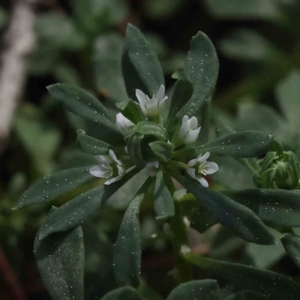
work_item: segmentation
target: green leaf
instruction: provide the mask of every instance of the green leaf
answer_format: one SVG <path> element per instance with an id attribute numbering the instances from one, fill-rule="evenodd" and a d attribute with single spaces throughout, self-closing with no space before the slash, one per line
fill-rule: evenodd
<path id="1" fill-rule="evenodd" d="M 278 102 L 282 111 L 290 123 L 293 127 L 297 127 L 300 125 L 299 114 L 299 104 L 300 82 L 300 74 L 298 71 L 294 70 L 279 84 L 276 90 L 276 94 Z"/>
<path id="2" fill-rule="evenodd" d="M 153 197 L 154 205 L 154 210 L 158 220 L 162 220 L 164 221 L 170 217 L 174 216 L 175 212 L 174 204 L 172 194 L 171 196 L 170 192 L 165 184 L 162 171 L 159 171 L 156 176 L 156 180 L 154 193 Z"/>
<path id="3" fill-rule="evenodd" d="M 118 285 L 123 286 L 130 285 L 135 287 L 139 286 L 140 279 L 141 257 L 141 236 L 139 218 L 139 210 L 141 202 L 144 198 L 144 193 L 138 195 L 132 200 L 127 209 L 123 218 L 122 223 L 120 227 L 114 249 L 114 265 L 113 263 L 116 281 Z"/>
<path id="4" fill-rule="evenodd" d="M 127 208 L 128 205 L 135 196 L 139 190 L 144 184 L 148 178 L 149 176 L 149 170 L 145 168 L 140 171 L 136 174 L 118 189 L 106 202 L 109 205 L 117 209 L 123 209 Z"/>
<path id="5" fill-rule="evenodd" d="M 160 141 L 156 141 L 148 144 L 154 154 L 156 155 L 158 159 L 164 162 L 166 162 L 170 160 L 173 152 L 174 146 L 173 144 Z"/>
<path id="6" fill-rule="evenodd" d="M 59 101 L 70 111 L 75 114 L 102 125 L 102 126 L 114 131 L 119 135 L 114 119 L 110 112 L 106 109 L 104 105 L 93 96 L 84 90 L 80 88 L 73 86 L 65 84 L 56 84 L 46 87 L 53 98 Z"/>
<path id="7" fill-rule="evenodd" d="M 232 156 L 245 158 L 256 157 L 261 155 L 267 152 L 271 144 L 273 137 L 265 133 L 258 131 L 242 131 L 219 138 L 213 141 L 196 148 L 182 150 L 175 152 L 174 156 L 189 155 L 196 155 L 201 154 L 207 151 L 215 154 Z"/>
<path id="8" fill-rule="evenodd" d="M 269 226 L 274 228 L 283 227 L 296 227 L 300 226 L 299 214 L 300 212 L 300 193 L 293 191 L 289 191 L 281 189 L 248 189 L 240 191 L 227 191 L 223 193 L 239 203 L 248 207 L 257 214 L 262 221 Z"/>
<path id="9" fill-rule="evenodd" d="M 207 8 L 211 14 L 215 17 L 225 19 L 237 19 L 241 20 L 246 19 L 264 19 L 277 20 L 280 16 L 280 8 L 276 1 L 270 0 L 263 0 L 265 1 L 255 0 L 250 1 L 244 0 L 227 0 L 226 2 L 221 0 L 205 0 L 204 3 Z"/>
<path id="10" fill-rule="evenodd" d="M 116 105 L 125 117 L 132 121 L 132 122 L 137 124 L 143 120 L 143 117 L 139 106 L 136 102 L 129 99 L 129 100 L 121 102 L 117 104 Z"/>
<path id="11" fill-rule="evenodd" d="M 178 172 L 171 172 L 171 176 L 174 178 L 192 193 L 204 207 L 208 211 L 212 214 L 216 221 L 227 227 L 231 231 L 243 239 L 250 242 L 265 245 L 274 244 L 274 239 L 266 227 L 261 221 L 256 214 L 246 207 L 219 193 L 213 191 L 207 188 L 202 187 L 199 183 L 194 180 L 182 177 Z"/>
<path id="12" fill-rule="evenodd" d="M 130 24 L 127 26 L 126 37 L 126 41 L 123 58 L 123 66 L 122 70 L 128 95 L 132 99 L 136 99 L 135 92 L 136 89 L 141 89 L 151 97 L 156 94 L 159 88 L 164 82 L 163 70 L 156 55 L 149 46 L 147 41 L 139 29 Z M 136 86 L 133 81 L 140 82 Z M 131 68 L 127 68 L 129 64 Z"/>
<path id="13" fill-rule="evenodd" d="M 131 287 L 125 286 L 127 287 L 122 287 L 114 290 L 105 295 L 102 299 L 103 300 L 142 300 L 136 290 Z"/>
<path id="14" fill-rule="evenodd" d="M 190 300 L 194 299 L 209 300 L 221 300 L 221 291 L 218 284 L 216 280 L 207 279 L 205 280 L 196 280 L 181 284 L 174 289 L 169 295 L 166 300 Z"/>
<path id="15" fill-rule="evenodd" d="M 165 129 L 160 125 L 156 123 L 152 122 L 151 122 L 146 121 L 138 123 L 134 128 L 134 131 L 147 136 L 153 136 L 161 140 L 168 140 L 168 136 Z"/>
<path id="16" fill-rule="evenodd" d="M 114 149 L 112 150 L 116 151 L 116 148 L 102 141 L 87 135 L 86 135 L 84 131 L 80 129 L 81 130 L 77 130 L 77 145 L 80 150 L 85 153 L 92 155 L 108 155 L 109 149 Z"/>
<path id="17" fill-rule="evenodd" d="M 86 167 L 81 167 L 79 168 L 69 169 L 44 177 L 44 179 L 26 191 L 22 196 L 17 207 L 20 208 L 28 205 L 37 204 L 47 203 L 53 200 L 59 196 L 64 194 L 76 188 L 95 178 L 89 173 L 89 169 Z"/>
<path id="18" fill-rule="evenodd" d="M 143 136 L 141 134 L 137 133 L 132 133 L 134 134 L 131 134 L 128 140 L 127 147 L 128 152 L 134 163 L 137 167 L 138 168 L 142 168 L 145 164 L 142 154 L 142 147 L 141 145 Z"/>
<path id="19" fill-rule="evenodd" d="M 240 60 L 255 61 L 259 61 L 263 63 L 270 61 L 270 58 L 274 58 L 274 56 L 276 49 L 271 43 L 258 33 L 255 31 L 247 29 L 240 29 L 233 32 L 226 38 L 222 40 L 220 44 L 220 48 L 225 55 L 233 59 Z"/>
<path id="20" fill-rule="evenodd" d="M 42 239 L 48 235 L 54 232 L 65 231 L 75 227 L 83 223 L 87 219 L 104 203 L 124 185 L 131 180 L 134 173 L 130 172 L 131 173 L 126 174 L 122 179 L 110 185 L 106 185 L 97 187 L 86 192 L 76 197 L 63 205 L 50 215 L 42 226 L 40 230 L 40 239 Z"/>
<path id="21" fill-rule="evenodd" d="M 288 256 L 292 259 L 295 264 L 300 268 L 300 237 L 293 234 L 287 233 L 286 233 L 282 236 L 281 241 L 282 243 Z"/>
<path id="22" fill-rule="evenodd" d="M 264 300 L 268 299 L 267 297 L 260 293 L 255 292 L 251 291 L 243 291 L 239 292 L 226 298 L 225 300 Z"/>
<path id="23" fill-rule="evenodd" d="M 97 38 L 94 43 L 94 63 L 93 61 L 94 69 L 94 77 L 95 85 L 99 91 L 101 91 L 103 94 L 117 103 L 123 101 L 127 98 L 125 86 L 121 70 L 121 61 L 123 45 L 123 39 L 119 35 L 113 34 L 105 34 L 101 33 Z M 89 19 L 90 14 L 89 17 L 84 19 Z"/>
<path id="24" fill-rule="evenodd" d="M 204 205 L 200 205 L 192 214 L 191 221 L 191 227 L 201 233 L 203 233 L 211 227 L 216 224 L 217 224 L 217 222 L 210 212 L 206 210 L 203 206 Z"/>
<path id="25" fill-rule="evenodd" d="M 198 32 L 197 35 L 192 38 L 189 51 L 185 62 L 185 71 L 187 78 L 193 85 L 193 94 L 191 98 L 183 108 L 179 112 L 176 117 L 179 123 L 181 121 L 183 116 L 187 115 L 190 117 L 195 116 L 201 124 L 201 114 L 202 116 L 201 108 L 205 102 L 212 93 L 216 84 L 218 75 L 219 65 L 216 51 L 210 39 L 202 32 Z"/>
<path id="26" fill-rule="evenodd" d="M 278 300 L 290 300 L 300 298 L 300 285 L 288 277 L 277 273 L 261 269 L 251 267 L 240 264 L 235 264 L 206 258 L 189 253 L 185 255 L 185 259 L 189 262 L 197 266 L 215 276 L 220 277 L 234 285 L 236 287 L 240 289 L 252 290 L 261 293 L 267 297 L 267 299 Z"/>
<path id="27" fill-rule="evenodd" d="M 83 292 L 84 288 L 84 251 L 83 234 L 80 226 L 67 232 L 53 234 L 40 242 L 37 233 L 34 244 L 34 251 L 37 264 L 42 280 L 51 296 L 54 300 L 83 300 L 84 296 Z"/>
<path id="28" fill-rule="evenodd" d="M 193 93 L 193 87 L 192 83 L 187 80 L 177 80 L 177 81 L 174 88 L 170 102 L 170 107 L 168 115 L 168 120 L 167 124 L 168 132 L 170 131 L 175 132 L 174 128 L 172 128 L 172 124 L 174 119 L 176 115 L 184 106 L 190 99 Z"/>

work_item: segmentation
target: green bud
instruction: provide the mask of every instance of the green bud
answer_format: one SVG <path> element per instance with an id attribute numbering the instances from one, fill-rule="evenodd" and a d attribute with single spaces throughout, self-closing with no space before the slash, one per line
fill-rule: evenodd
<path id="1" fill-rule="evenodd" d="M 263 188 L 278 189 L 286 189 L 288 190 L 293 189 L 297 189 L 299 182 L 299 175 L 300 171 L 299 166 L 299 161 L 297 157 L 293 152 L 289 151 L 285 151 L 281 152 L 269 152 L 265 157 L 260 163 L 261 169 L 254 174 L 253 180 L 256 186 Z"/>

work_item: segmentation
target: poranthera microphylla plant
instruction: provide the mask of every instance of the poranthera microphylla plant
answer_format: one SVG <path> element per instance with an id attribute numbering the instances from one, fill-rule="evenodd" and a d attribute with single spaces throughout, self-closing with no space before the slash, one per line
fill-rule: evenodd
<path id="1" fill-rule="evenodd" d="M 273 245 L 276 241 L 269 227 L 283 233 L 282 242 L 293 259 L 295 245 L 300 245 L 299 238 L 293 234 L 292 228 L 300 226 L 300 195 L 296 190 L 299 183 L 299 159 L 291 152 L 284 151 L 270 135 L 257 131 L 232 132 L 218 123 L 217 138 L 208 141 L 211 124 L 211 97 L 218 77 L 218 61 L 216 52 L 210 40 L 201 32 L 193 37 L 183 70 L 174 73 L 173 78 L 177 80 L 170 96 L 166 95 L 163 72 L 156 55 L 138 29 L 128 25 L 122 60 L 122 70 L 127 93 L 111 110 L 107 108 L 91 94 L 80 88 L 64 84 L 56 84 L 48 87 L 51 96 L 63 104 L 68 110 L 94 124 L 101 138 L 91 136 L 82 129 L 77 130 L 77 144 L 80 151 L 95 157 L 95 164 L 61 171 L 45 178 L 26 192 L 20 201 L 18 207 L 49 202 L 60 196 L 89 182 L 94 182 L 92 188 L 78 195 L 58 208 L 53 208 L 36 236 L 34 247 L 38 268 L 52 299 L 153 299 L 144 294 L 141 284 L 141 261 L 142 251 L 139 212 L 142 201 L 152 201 L 156 219 L 161 226 L 166 222 L 169 226 L 167 235 L 173 247 L 175 264 L 173 274 L 176 283 L 182 283 L 169 293 L 168 299 L 298 299 L 300 295 L 300 285 L 283 275 L 242 265 L 208 259 L 192 253 L 187 241 L 187 225 L 202 233 L 216 223 L 220 223 L 235 235 L 249 242 L 264 245 Z M 113 259 L 114 287 L 105 295 L 84 293 L 84 238 L 81 227 L 92 214 L 106 206 L 125 211 L 113 249 Z M 209 183 L 221 166 L 214 162 L 210 155 L 231 156 L 252 171 L 257 189 L 213 191 Z M 192 265 L 200 267 L 213 276 L 223 277 L 233 287 L 224 291 L 214 279 L 200 280 L 193 278 Z M 183 187 L 179 190 L 175 190 L 175 181 Z M 263 160 L 257 159 L 268 152 Z"/>

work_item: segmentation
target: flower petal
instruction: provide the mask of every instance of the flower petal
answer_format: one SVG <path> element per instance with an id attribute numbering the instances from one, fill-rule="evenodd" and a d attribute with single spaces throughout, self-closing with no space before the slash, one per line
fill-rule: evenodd
<path id="1" fill-rule="evenodd" d="M 126 174 L 126 170 L 122 167 L 118 165 L 117 164 L 118 172 L 119 177 L 120 176 L 124 176 Z"/>
<path id="2" fill-rule="evenodd" d="M 129 129 L 134 126 L 134 123 L 133 123 L 128 119 L 121 113 L 118 113 L 116 116 L 116 124 L 119 130 L 123 135 L 127 135 L 129 133 Z"/>
<path id="3" fill-rule="evenodd" d="M 103 168 L 99 165 L 95 165 L 97 166 L 94 166 L 89 169 L 89 173 L 95 177 L 104 178 L 108 178 L 110 176 L 111 172 L 107 170 L 103 170 Z"/>
<path id="4" fill-rule="evenodd" d="M 165 93 L 165 89 L 164 85 L 161 85 L 158 90 L 156 94 L 156 97 L 158 101 L 159 102 L 163 100 Z"/>
<path id="5" fill-rule="evenodd" d="M 206 161 L 210 155 L 210 152 L 207 152 L 203 155 L 200 154 L 197 159 L 198 162 L 202 163 Z"/>
<path id="6" fill-rule="evenodd" d="M 188 162 L 188 166 L 193 166 L 197 163 L 197 159 L 193 159 Z"/>
<path id="7" fill-rule="evenodd" d="M 197 140 L 201 127 L 198 128 L 194 130 L 190 130 L 184 138 L 183 140 L 184 144 L 188 144 L 193 143 Z"/>
<path id="8" fill-rule="evenodd" d="M 113 183 L 122 179 L 124 177 L 122 176 L 117 176 L 113 178 L 108 180 L 103 184 L 108 185 L 109 185 Z"/>
<path id="9" fill-rule="evenodd" d="M 185 115 L 182 120 L 182 124 L 178 133 L 179 138 L 182 140 L 184 139 L 184 137 L 188 134 L 189 130 L 189 128 L 188 123 L 187 123 L 189 119 L 187 115 Z"/>
<path id="10" fill-rule="evenodd" d="M 106 155 L 99 155 L 98 154 L 97 159 L 99 162 L 99 163 L 103 164 L 107 164 L 109 165 L 112 161 L 110 157 Z"/>
<path id="11" fill-rule="evenodd" d="M 146 115 L 151 116 L 155 116 L 159 113 L 158 100 L 154 97 L 151 99 L 147 100 L 146 104 L 145 104 L 147 111 Z"/>
<path id="12" fill-rule="evenodd" d="M 190 128 L 192 129 L 196 129 L 198 125 L 198 121 L 196 117 L 194 116 L 190 118 Z"/>
<path id="13" fill-rule="evenodd" d="M 147 114 L 147 110 L 145 104 L 148 98 L 145 93 L 138 89 L 136 89 L 136 96 L 138 100 L 143 113 L 146 115 Z"/>
<path id="14" fill-rule="evenodd" d="M 197 180 L 203 187 L 208 187 L 209 185 L 207 181 L 204 177 L 198 177 Z"/>
<path id="15" fill-rule="evenodd" d="M 119 160 L 117 158 L 113 150 L 111 148 L 109 151 L 109 155 L 113 161 L 115 161 L 118 165 L 122 165 L 122 162 Z"/>
<path id="16" fill-rule="evenodd" d="M 206 173 L 207 174 L 212 174 L 218 171 L 219 169 L 218 164 L 214 162 L 211 162 L 207 161 L 204 166 Z"/>
<path id="17" fill-rule="evenodd" d="M 188 175 L 193 178 L 196 179 L 196 175 L 195 170 L 194 168 L 188 168 L 187 171 Z"/>

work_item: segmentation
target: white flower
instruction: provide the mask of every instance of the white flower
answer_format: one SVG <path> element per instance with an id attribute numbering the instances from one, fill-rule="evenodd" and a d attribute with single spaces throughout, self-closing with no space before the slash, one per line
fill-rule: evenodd
<path id="1" fill-rule="evenodd" d="M 194 117 L 194 116 L 190 118 L 186 115 L 185 115 L 182 120 L 182 124 L 179 131 L 178 135 L 181 141 L 185 144 L 187 144 L 195 142 L 198 137 L 199 133 L 200 133 L 201 127 L 199 127 L 197 128 L 198 125 L 198 121 L 196 117 Z"/>
<path id="2" fill-rule="evenodd" d="M 121 179 L 125 174 L 129 172 L 132 168 L 127 169 L 126 171 L 121 161 L 117 159 L 117 158 L 113 150 L 109 150 L 109 156 L 103 155 L 99 155 L 98 158 L 100 162 L 100 164 L 92 167 L 89 169 L 90 174 L 96 177 L 104 178 L 109 179 L 103 184 L 108 185 Z M 117 176 L 113 177 L 113 176 L 117 173 Z"/>
<path id="3" fill-rule="evenodd" d="M 128 134 L 130 130 L 130 128 L 134 126 L 134 123 L 132 122 L 128 119 L 121 113 L 118 113 L 116 116 L 116 124 L 119 130 L 124 136 Z"/>
<path id="4" fill-rule="evenodd" d="M 152 161 L 154 162 L 150 162 L 146 163 L 145 168 L 149 170 L 149 176 L 152 177 L 156 176 L 157 170 L 159 166 L 159 162 L 157 161 Z"/>
<path id="5" fill-rule="evenodd" d="M 204 175 L 212 174 L 218 171 L 219 169 L 218 165 L 216 163 L 207 161 L 208 157 L 210 156 L 210 152 L 207 152 L 203 155 L 200 154 L 197 158 L 192 160 L 188 162 L 188 166 L 191 167 L 187 169 L 187 173 L 193 178 L 197 180 L 203 187 L 208 187 L 209 185 L 207 181 L 204 177 L 201 176 L 201 174 Z"/>
<path id="6" fill-rule="evenodd" d="M 136 91 L 136 96 L 139 102 L 141 109 L 145 116 L 148 116 L 153 117 L 158 116 L 165 102 L 168 98 L 165 94 L 165 89 L 164 85 L 161 85 L 156 94 L 150 99 L 145 93 L 138 89 Z"/>

